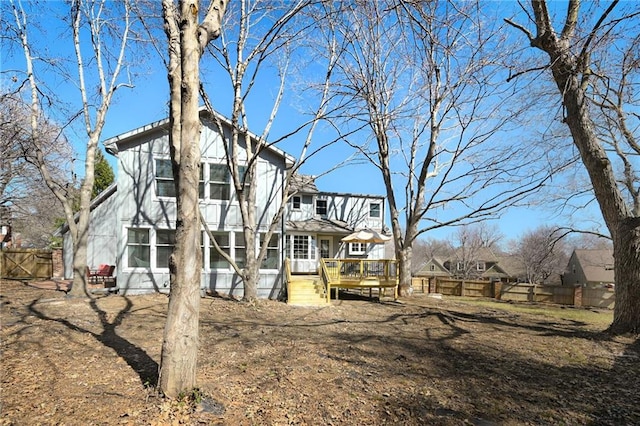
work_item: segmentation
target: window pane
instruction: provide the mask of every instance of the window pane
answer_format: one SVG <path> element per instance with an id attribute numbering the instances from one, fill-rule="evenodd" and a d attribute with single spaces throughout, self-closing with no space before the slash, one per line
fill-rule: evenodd
<path id="1" fill-rule="evenodd" d="M 380 218 L 380 204 L 378 203 L 371 203 L 370 206 L 370 217 Z"/>
<path id="2" fill-rule="evenodd" d="M 173 247 L 162 246 L 156 248 L 156 267 L 161 268 L 169 268 L 169 258 L 173 250 Z"/>
<path id="3" fill-rule="evenodd" d="M 211 183 L 210 186 L 210 198 L 220 200 L 229 200 L 230 187 L 229 184 L 219 184 Z"/>
<path id="4" fill-rule="evenodd" d="M 320 199 L 316 201 L 316 214 L 320 215 L 324 215 L 323 216 L 327 214 L 327 200 L 320 200 Z"/>
<path id="5" fill-rule="evenodd" d="M 245 245 L 244 234 L 236 232 L 235 235 L 235 249 L 234 247 L 235 258 L 234 258 L 238 267 L 242 268 L 245 266 L 246 258 L 246 249 Z"/>
<path id="6" fill-rule="evenodd" d="M 173 179 L 173 174 L 172 170 L 171 161 L 166 159 L 155 159 L 156 169 L 156 177 L 164 178 Z"/>
<path id="7" fill-rule="evenodd" d="M 143 229 L 129 228 L 127 231 L 127 263 L 128 267 L 150 267 L 150 262 L 149 229 Z"/>
<path id="8" fill-rule="evenodd" d="M 211 182 L 229 183 L 229 176 L 228 169 L 226 165 L 218 164 L 210 164 L 210 174 L 209 178 Z"/>
<path id="9" fill-rule="evenodd" d="M 149 229 L 142 229 L 128 228 L 128 244 L 149 244 Z"/>
<path id="10" fill-rule="evenodd" d="M 227 269 L 229 268 L 229 264 L 222 256 L 215 247 L 213 242 L 210 242 L 210 268 L 214 269 L 218 268 Z M 229 235 L 226 233 L 222 233 L 218 234 L 214 234 L 215 239 L 218 244 L 223 251 L 228 255 L 230 254 L 229 245 Z"/>
<path id="11" fill-rule="evenodd" d="M 296 209 L 300 209 L 301 203 L 301 197 L 299 196 L 295 196 L 292 198 L 293 208 Z"/>
<path id="12" fill-rule="evenodd" d="M 279 257 L 279 235 L 273 234 L 270 239 L 268 243 L 268 247 L 266 255 L 262 263 L 261 268 L 264 269 L 278 269 Z M 265 235 L 261 233 L 261 242 L 260 240 L 261 247 L 264 243 L 264 239 Z"/>
<path id="13" fill-rule="evenodd" d="M 309 243 L 308 236 L 304 235 L 293 235 L 293 259 L 309 259 Z"/>
<path id="14" fill-rule="evenodd" d="M 159 245 L 175 245 L 175 230 L 157 230 L 156 233 L 156 244 Z"/>
<path id="15" fill-rule="evenodd" d="M 204 165 L 202 162 L 200 166 L 199 187 L 199 199 L 204 199 L 205 195 L 205 186 L 204 175 L 203 168 L 204 170 Z"/>
<path id="16" fill-rule="evenodd" d="M 175 230 L 156 230 L 156 267 L 161 268 L 169 268 L 169 257 L 172 253 L 175 242 Z"/>
<path id="17" fill-rule="evenodd" d="M 163 197 L 176 197 L 175 185 L 172 180 L 157 180 L 157 195 Z"/>
<path id="18" fill-rule="evenodd" d="M 150 267 L 150 251 L 148 246 L 128 246 L 128 267 Z"/>

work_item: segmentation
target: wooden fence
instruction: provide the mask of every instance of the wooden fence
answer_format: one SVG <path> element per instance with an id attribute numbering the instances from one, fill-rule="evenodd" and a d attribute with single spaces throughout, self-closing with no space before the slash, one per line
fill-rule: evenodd
<path id="1" fill-rule="evenodd" d="M 0 252 L 0 278 L 15 279 L 25 279 L 48 278 L 52 277 L 53 273 L 53 259 L 52 252 L 48 250 L 26 249 L 7 249 Z"/>
<path id="2" fill-rule="evenodd" d="M 414 277 L 411 282 L 415 293 L 439 293 L 443 295 L 471 297 L 489 297 L 508 301 L 550 303 L 579 306 L 605 308 L 614 308 L 615 294 L 614 289 L 604 288 L 574 287 L 560 286 L 548 286 L 523 283 L 509 283 L 493 282 L 482 280 L 463 280 L 447 278 L 425 277 Z"/>

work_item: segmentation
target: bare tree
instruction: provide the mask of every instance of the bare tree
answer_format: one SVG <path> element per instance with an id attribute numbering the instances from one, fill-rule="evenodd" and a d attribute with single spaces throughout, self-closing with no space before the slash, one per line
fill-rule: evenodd
<path id="1" fill-rule="evenodd" d="M 533 166 L 522 159 L 526 153 L 531 156 L 536 147 L 504 143 L 519 113 L 513 101 L 517 87 L 504 84 L 502 62 L 508 50 L 494 19 L 483 17 L 478 2 L 410 2 L 390 0 L 339 5 L 333 23 L 342 47 L 333 83 L 339 112 L 333 116 L 334 126 L 342 131 L 358 131 L 358 141 L 349 143 L 378 169 L 386 190 L 397 258 L 400 263 L 400 292 L 409 293 L 413 240 L 431 230 L 457 224 L 476 222 L 520 201 L 543 184 L 548 173 L 547 166 Z"/>
<path id="2" fill-rule="evenodd" d="M 54 98 L 46 96 L 46 75 L 40 75 L 36 62 L 45 59 L 38 56 L 29 38 L 30 25 L 27 13 L 20 2 L 11 1 L 14 19 L 14 28 L 25 58 L 24 80 L 30 89 L 30 119 L 29 136 L 33 145 L 35 160 L 44 181 L 62 204 L 73 243 L 73 284 L 70 294 L 79 297 L 87 295 L 86 288 L 87 244 L 89 225 L 89 209 L 94 181 L 94 166 L 98 144 L 114 94 L 118 88 L 130 85 L 120 80 L 120 73 L 124 64 L 126 50 L 132 25 L 129 0 L 110 4 L 110 8 L 105 7 L 106 1 L 89 2 L 82 0 L 73 0 L 70 4 L 69 14 L 77 75 L 62 67 L 57 70 L 64 77 L 76 82 L 80 100 L 80 109 L 69 117 L 63 127 L 71 125 L 78 116 L 82 121 L 81 133 L 86 137 L 84 175 L 79 192 L 79 209 L 75 217 L 74 200 L 67 182 L 58 180 L 46 160 L 45 146 L 40 142 L 42 117 L 47 113 L 43 109 L 43 103 L 49 108 L 48 102 Z M 56 140 L 63 135 L 58 134 L 52 139 Z M 114 51 L 106 46 L 116 46 Z"/>
<path id="3" fill-rule="evenodd" d="M 546 283 L 549 279 L 562 273 L 567 264 L 569 256 L 568 247 L 563 237 L 565 234 L 562 229 L 554 226 L 547 225 L 543 225 L 520 236 L 513 243 L 511 253 L 517 257 L 525 269 L 527 280 L 530 283 Z"/>
<path id="4" fill-rule="evenodd" d="M 578 0 L 570 0 L 561 21 L 554 20 L 544 0 L 532 0 L 527 14 L 535 29 L 531 32 L 526 26 L 512 21 L 507 21 L 527 36 L 530 45 L 546 53 L 546 61 L 531 68 L 549 70 L 562 100 L 563 120 L 569 128 L 572 138 L 587 172 L 606 225 L 612 237 L 615 263 L 616 299 L 613 322 L 609 330 L 616 333 L 640 333 L 640 184 L 638 173 L 640 150 L 638 139 L 638 59 L 640 6 L 634 2 L 588 3 L 584 5 Z M 554 28 L 555 23 L 560 23 L 561 29 Z"/>
<path id="5" fill-rule="evenodd" d="M 242 218 L 245 255 L 241 266 L 218 247 L 219 252 L 232 266 L 243 282 L 243 300 L 250 301 L 256 299 L 260 268 L 269 248 L 269 243 L 276 230 L 280 228 L 289 197 L 291 178 L 308 159 L 333 142 L 327 140 L 320 147 L 312 146 L 312 138 L 318 122 L 325 114 L 328 92 L 328 76 L 335 61 L 335 46 L 329 46 L 327 62 L 313 64 L 324 69 L 323 79 L 319 80 L 320 93 L 306 120 L 289 126 L 282 136 L 270 137 L 271 130 L 278 117 L 281 104 L 292 79 L 299 73 L 291 63 L 300 51 L 309 51 L 309 37 L 314 27 L 323 21 L 316 15 L 312 15 L 309 6 L 313 3 L 307 0 L 277 3 L 269 0 L 242 0 L 231 4 L 226 14 L 223 35 L 212 47 L 213 55 L 228 77 L 229 90 L 232 94 L 230 103 L 231 117 L 231 133 L 227 136 L 222 130 L 222 123 L 218 122 L 220 133 L 225 139 L 226 161 Z M 277 211 L 268 217 L 257 217 L 255 180 L 258 161 L 264 151 L 294 137 L 299 137 L 301 141 L 297 158 L 292 160 L 284 184 L 270 195 L 267 204 L 277 206 Z M 248 100 L 260 87 L 260 79 L 277 69 L 278 83 L 273 89 L 273 99 L 264 99 L 260 106 L 270 113 L 266 119 L 255 119 L 247 105 Z M 213 113 L 214 106 L 221 108 L 226 98 L 217 96 L 212 103 L 205 94 L 205 103 Z M 252 134 L 249 130 L 252 124 L 261 121 L 265 123 L 260 133 Z M 220 90 L 220 83 L 216 80 L 216 89 Z M 259 229 L 265 231 L 259 239 Z"/>
<path id="6" fill-rule="evenodd" d="M 450 271 L 456 276 L 462 278 L 474 278 L 482 274 L 484 270 L 479 263 L 494 260 L 495 255 L 494 252 L 499 250 L 498 244 L 502 240 L 503 236 L 496 225 L 492 225 L 485 222 L 481 222 L 469 225 L 463 225 L 457 228 L 453 236 L 455 251 L 448 261 Z"/>
<path id="7" fill-rule="evenodd" d="M 414 274 L 421 269 L 425 262 L 426 262 L 433 258 L 438 258 L 445 261 L 454 251 L 452 244 L 446 240 L 441 240 L 430 238 L 422 239 L 424 238 L 418 238 L 413 242 L 412 249 L 413 260 L 411 268 L 412 274 Z"/>
<path id="8" fill-rule="evenodd" d="M 176 188 L 177 212 L 176 244 L 169 260 L 171 286 L 167 320 L 164 331 L 159 378 L 159 388 L 167 396 L 176 397 L 182 392 L 188 392 L 196 387 L 196 374 L 198 343 L 199 311 L 202 256 L 200 249 L 200 218 L 198 200 L 200 161 L 200 140 L 201 124 L 199 115 L 200 69 L 200 59 L 210 41 L 219 37 L 227 2 L 220 0 L 210 2 L 203 20 L 199 21 L 200 5 L 198 1 L 180 0 L 178 6 L 171 0 L 163 0 L 163 17 L 168 43 L 168 75 L 170 91 L 170 151 Z"/>
<path id="9" fill-rule="evenodd" d="M 22 243 L 41 248 L 48 247 L 52 242 L 52 237 L 56 224 L 56 220 L 63 216 L 61 205 L 45 185 L 35 164 L 33 145 L 30 130 L 30 110 L 18 93 L 4 93 L 0 95 L 0 148 L 2 154 L 0 161 L 0 222 L 12 225 L 13 236 L 19 235 Z M 53 173 L 61 181 L 71 176 L 70 169 L 71 148 L 64 139 L 56 141 L 55 136 L 60 130 L 49 123 L 44 122 L 39 124 L 42 132 L 36 139 L 45 153 L 44 157 Z"/>

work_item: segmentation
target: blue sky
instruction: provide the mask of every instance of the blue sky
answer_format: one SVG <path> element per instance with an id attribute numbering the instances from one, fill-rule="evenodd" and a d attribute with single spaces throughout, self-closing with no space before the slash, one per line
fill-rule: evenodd
<path id="1" fill-rule="evenodd" d="M 101 139 L 105 140 L 154 121 L 160 120 L 167 117 L 168 85 L 165 69 L 157 56 L 152 53 L 141 57 L 137 68 L 140 74 L 134 81 L 135 87 L 119 89 L 112 103 Z M 352 164 L 317 179 L 318 188 L 326 191 L 384 195 L 384 187 L 380 175 L 371 164 Z M 567 219 L 539 205 L 530 207 L 512 208 L 503 213 L 495 222 L 507 239 L 516 237 L 543 224 L 562 224 Z M 29 33 L 33 43 L 37 43 L 51 55 L 61 55 L 73 60 L 73 53 L 69 31 L 64 30 L 64 24 L 54 19 L 45 19 L 47 36 L 36 33 Z M 256 92 L 249 101 L 251 131 L 261 133 L 265 117 L 269 113 L 275 93 L 273 76 L 262 77 Z M 201 64 L 205 70 L 203 78 L 215 108 L 224 114 L 228 112 L 230 103 L 228 89 L 220 88 L 228 86 L 228 77 L 206 56 Z M 298 93 L 291 93 L 285 99 L 271 134 L 276 135 L 285 133 L 301 119 L 298 109 L 302 101 Z M 343 146 L 335 146 L 308 162 L 302 169 L 303 173 L 316 175 L 324 172 L 330 166 L 342 160 L 352 152 Z M 42 78 L 53 86 L 62 99 L 74 105 L 78 105 L 79 93 L 68 81 L 58 78 L 44 68 L 39 68 Z M 1 62 L 3 73 L 0 81 L 3 87 L 10 84 L 11 74 L 3 71 L 24 68 L 24 62 L 18 50 L 8 51 L 5 46 L 2 50 Z M 585 226 L 590 226 L 590 220 L 600 221 L 599 213 L 593 202 L 591 207 L 581 212 Z M 78 159 L 82 159 L 82 148 L 86 142 L 77 134 L 69 133 L 68 137 L 78 149 Z M 456 230 L 449 228 L 423 235 L 430 238 L 445 239 Z M 295 140 L 290 145 L 284 144 L 280 148 L 297 157 Z M 64 3 L 56 1 L 59 12 L 64 12 Z M 112 156 L 110 161 L 115 170 L 118 165 Z M 56 43 L 48 43 L 55 36 Z M 318 133 L 318 138 L 322 138 L 322 133 Z"/>

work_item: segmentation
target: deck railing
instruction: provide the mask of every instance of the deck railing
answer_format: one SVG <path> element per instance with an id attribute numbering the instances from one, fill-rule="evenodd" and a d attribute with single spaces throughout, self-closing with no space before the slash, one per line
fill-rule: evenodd
<path id="1" fill-rule="evenodd" d="M 327 292 L 327 298 L 330 299 L 330 291 L 331 287 L 341 287 L 347 284 L 351 287 L 358 287 L 358 282 L 361 285 L 366 282 L 368 288 L 372 285 L 371 279 L 384 283 L 385 286 L 389 286 L 389 283 L 397 282 L 398 276 L 397 260 L 383 259 L 320 259 L 320 268 L 321 278 Z"/>

